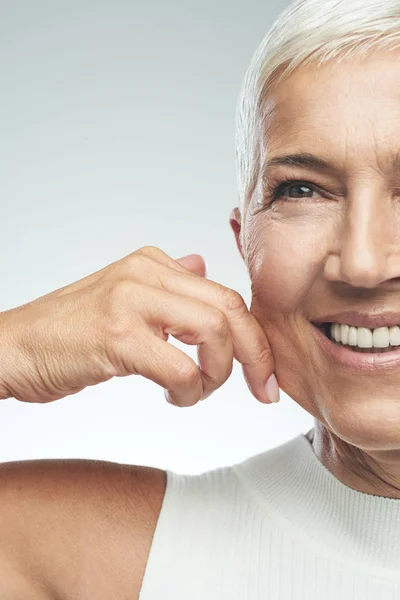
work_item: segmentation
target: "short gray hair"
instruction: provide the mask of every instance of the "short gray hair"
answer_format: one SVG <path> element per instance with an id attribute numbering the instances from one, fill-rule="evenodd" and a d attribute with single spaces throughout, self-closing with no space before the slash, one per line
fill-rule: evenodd
<path id="1" fill-rule="evenodd" d="M 295 0 L 279 16 L 254 54 L 245 76 L 237 107 L 236 118 L 236 165 L 239 201 L 242 212 L 257 182 L 260 165 L 260 141 L 258 137 L 263 117 L 263 101 L 270 85 L 279 83 L 300 65 L 306 66 L 314 61 L 319 65 L 331 61 L 366 55 L 371 49 L 388 50 L 400 43 L 400 0 Z"/>

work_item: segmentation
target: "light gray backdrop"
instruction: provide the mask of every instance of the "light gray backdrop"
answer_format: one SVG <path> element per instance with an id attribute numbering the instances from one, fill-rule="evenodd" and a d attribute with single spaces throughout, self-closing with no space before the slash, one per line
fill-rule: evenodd
<path id="1" fill-rule="evenodd" d="M 238 291 L 250 304 L 250 287 L 247 272 L 237 250 L 228 220 L 230 211 L 237 204 L 234 137 L 234 118 L 237 99 L 248 62 L 278 13 L 287 5 L 287 0 L 145 0 L 2 0 L 0 4 L 0 116 L 1 282 L 0 311 L 17 306 L 81 278 L 146 245 L 156 245 L 174 258 L 199 252 L 209 264 L 209 278 Z M 307 431 L 314 420 L 284 394 L 279 405 L 260 405 L 249 392 L 237 361 L 229 380 L 205 402 L 184 410 L 166 404 L 161 387 L 141 377 L 119 378 L 50 404 L 29 405 L 10 399 L 0 403 L 0 461 L 52 457 L 83 457 L 149 465 L 193 473 L 236 462 Z M 195 359 L 196 348 L 171 340 Z"/>

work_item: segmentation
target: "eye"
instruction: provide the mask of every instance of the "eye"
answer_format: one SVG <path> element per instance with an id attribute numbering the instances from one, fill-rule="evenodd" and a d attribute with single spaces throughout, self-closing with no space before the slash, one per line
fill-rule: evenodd
<path id="1" fill-rule="evenodd" d="M 288 199 L 297 200 L 305 199 L 309 198 L 313 198 L 312 194 L 316 193 L 315 187 L 311 184 L 306 182 L 292 181 L 285 181 L 276 184 L 273 188 L 272 192 L 272 196 L 273 200 L 281 199 L 283 200 L 287 197 Z"/>

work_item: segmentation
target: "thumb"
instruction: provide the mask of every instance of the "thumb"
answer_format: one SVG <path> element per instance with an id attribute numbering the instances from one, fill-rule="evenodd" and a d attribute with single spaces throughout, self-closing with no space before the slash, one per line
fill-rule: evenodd
<path id="1" fill-rule="evenodd" d="M 207 264 L 203 258 L 199 255 L 195 254 L 191 254 L 174 260 L 192 272 L 201 276 L 207 277 Z"/>

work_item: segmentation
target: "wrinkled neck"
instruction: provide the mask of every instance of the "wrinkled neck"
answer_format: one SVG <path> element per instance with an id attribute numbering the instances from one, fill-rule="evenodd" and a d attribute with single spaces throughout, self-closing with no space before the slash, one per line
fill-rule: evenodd
<path id="1" fill-rule="evenodd" d="M 320 462 L 341 482 L 355 490 L 383 497 L 400 499 L 400 450 L 367 452 L 344 441 L 332 432 L 323 424 L 315 419 L 315 427 L 305 435 L 311 444 L 314 451 Z"/>

